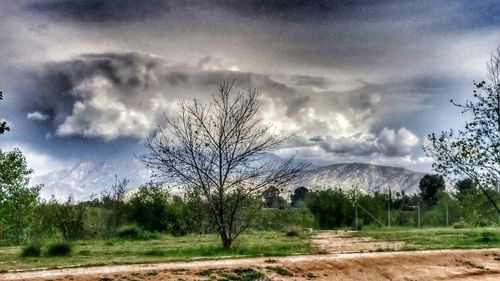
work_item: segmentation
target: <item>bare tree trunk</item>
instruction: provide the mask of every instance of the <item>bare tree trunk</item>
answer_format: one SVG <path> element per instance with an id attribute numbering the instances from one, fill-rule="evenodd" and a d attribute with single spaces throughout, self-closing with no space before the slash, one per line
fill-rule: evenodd
<path id="1" fill-rule="evenodd" d="M 232 239 L 229 234 L 224 230 L 226 229 L 221 229 L 220 234 L 219 232 L 220 236 L 223 246 L 224 251 L 225 250 L 229 250 L 231 248 L 232 244 Z"/>
<path id="2" fill-rule="evenodd" d="M 240 92 L 233 98 L 229 97 L 234 82 L 222 82 L 217 93 L 213 95 L 212 103 L 204 105 L 194 101 L 190 103 L 184 102 L 180 103 L 180 113 L 177 120 L 167 119 L 167 133 L 160 129 L 155 137 L 148 140 L 147 146 L 151 151 L 140 158 L 149 167 L 153 169 L 157 178 L 165 182 L 172 182 L 192 189 L 201 195 L 208 203 L 224 249 L 229 249 L 240 233 L 245 230 L 251 217 L 243 217 L 241 210 L 247 208 L 251 202 L 243 200 L 259 194 L 270 185 L 277 187 L 285 186 L 307 165 L 302 163 L 293 164 L 293 157 L 280 164 L 264 158 L 264 153 L 275 150 L 287 138 L 271 134 L 270 125 L 261 125 L 257 114 L 259 106 L 258 93 L 250 88 L 247 93 Z"/>

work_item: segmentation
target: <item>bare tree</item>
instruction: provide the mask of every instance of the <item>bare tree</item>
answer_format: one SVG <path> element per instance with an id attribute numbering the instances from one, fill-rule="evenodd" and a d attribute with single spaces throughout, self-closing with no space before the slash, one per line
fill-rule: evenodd
<path id="1" fill-rule="evenodd" d="M 4 134 L 5 132 L 10 130 L 10 128 L 8 127 L 6 122 L 5 121 L 1 121 L 3 122 L 0 122 L 0 134 Z M 0 100 L 3 100 L 3 92 L 0 91 Z"/>
<path id="2" fill-rule="evenodd" d="M 251 218 L 259 207 L 257 198 L 264 189 L 270 186 L 282 187 L 291 181 L 298 172 L 304 168 L 304 164 L 293 164 L 293 157 L 280 164 L 266 160 L 265 153 L 275 149 L 286 139 L 270 134 L 270 125 L 264 126 L 256 115 L 259 108 L 259 95 L 255 89 L 237 93 L 233 98 L 230 93 L 234 84 L 234 79 L 231 83 L 223 82 L 209 104 L 201 104 L 197 101 L 189 102 L 181 102 L 179 106 L 180 112 L 177 120 L 167 119 L 167 129 L 158 131 L 156 137 L 149 139 L 146 145 L 150 152 L 139 157 L 147 166 L 155 171 L 155 176 L 162 181 L 178 185 L 202 196 L 206 201 L 225 249 L 229 249 L 234 241 L 249 225 Z"/>
<path id="3" fill-rule="evenodd" d="M 484 194 L 500 215 L 500 209 L 488 191 L 493 190 L 499 191 L 500 177 L 500 49 L 492 56 L 488 66 L 488 77 L 489 83 L 483 81 L 479 83 L 475 83 L 474 100 L 469 100 L 464 104 L 459 104 L 451 100 L 454 105 L 462 109 L 462 113 L 471 113 L 472 121 L 466 123 L 464 129 L 456 132 L 452 130 L 443 132 L 439 135 L 432 134 L 428 136 L 429 143 L 423 148 L 427 154 L 435 159 L 433 166 L 434 170 L 450 178 L 471 178 L 475 184 Z"/>

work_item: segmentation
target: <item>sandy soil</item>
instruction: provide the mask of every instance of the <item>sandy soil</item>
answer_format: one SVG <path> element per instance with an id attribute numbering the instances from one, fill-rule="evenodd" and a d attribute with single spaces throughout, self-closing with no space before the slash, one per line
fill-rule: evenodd
<path id="1" fill-rule="evenodd" d="M 326 232 L 323 232 L 313 237 L 312 242 L 313 246 L 321 249 L 327 253 L 357 253 L 362 252 L 385 251 L 392 251 L 399 250 L 406 244 L 403 242 L 387 242 L 374 240 L 373 238 L 367 237 L 362 237 L 358 238 L 352 236 L 350 231 L 330 231 Z"/>
<path id="2" fill-rule="evenodd" d="M 260 280 L 384 280 L 500 280 L 500 249 L 474 250 L 448 250 L 405 252 L 367 252 L 375 250 L 379 247 L 378 242 L 354 239 L 348 236 L 341 239 L 339 235 L 346 235 L 332 232 L 320 234 L 314 241 L 319 245 L 323 245 L 328 252 L 341 252 L 364 251 L 359 253 L 352 253 L 316 255 L 307 255 L 267 258 L 228 259 L 201 261 L 168 263 L 77 268 L 0 274 L 0 280 L 27 280 L 46 281 L 51 280 L 96 281 L 125 280 L 133 281 L 146 280 L 156 281 L 163 280 L 226 280 L 247 274 L 261 275 Z M 367 245 L 364 249 L 361 245 Z"/>

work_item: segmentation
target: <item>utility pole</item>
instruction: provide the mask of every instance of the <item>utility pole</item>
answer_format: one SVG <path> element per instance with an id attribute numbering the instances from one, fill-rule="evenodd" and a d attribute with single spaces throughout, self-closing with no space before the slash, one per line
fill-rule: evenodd
<path id="1" fill-rule="evenodd" d="M 389 189 L 388 198 L 389 196 L 388 205 L 388 226 L 390 229 L 391 225 L 391 215 L 390 211 L 391 207 L 391 190 L 389 186 L 388 191 Z"/>
<path id="2" fill-rule="evenodd" d="M 448 203 L 447 201 L 445 205 L 446 209 L 446 227 L 450 226 L 449 225 L 449 221 L 448 210 Z"/>
<path id="3" fill-rule="evenodd" d="M 418 219 L 418 228 L 422 227 L 421 226 L 420 219 L 420 209 L 419 202 L 417 202 Z"/>
<path id="4" fill-rule="evenodd" d="M 358 208 L 357 203 L 357 199 L 355 202 L 355 230 L 357 230 L 358 224 L 358 210 L 357 210 Z"/>
<path id="5" fill-rule="evenodd" d="M 357 232 L 358 228 L 358 205 L 357 201 L 358 197 L 357 189 L 353 186 L 354 199 L 355 213 L 355 229 Z"/>

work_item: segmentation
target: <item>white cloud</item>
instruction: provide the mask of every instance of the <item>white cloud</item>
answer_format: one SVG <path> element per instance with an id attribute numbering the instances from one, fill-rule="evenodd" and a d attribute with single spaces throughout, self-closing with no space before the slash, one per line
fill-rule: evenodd
<path id="1" fill-rule="evenodd" d="M 378 137 L 376 142 L 380 149 L 386 155 L 391 156 L 410 155 L 419 142 L 418 137 L 410 131 L 404 127 L 403 127 L 396 131 L 391 129 L 385 128 L 381 131 Z"/>
<path id="2" fill-rule="evenodd" d="M 86 137 L 101 137 L 106 140 L 110 140 L 122 136 L 130 136 L 145 137 L 148 133 L 148 129 L 152 127 L 155 116 L 157 112 L 152 112 L 147 110 L 141 111 L 120 101 L 118 97 L 112 94 L 115 90 L 109 81 L 101 77 L 95 77 L 80 84 L 75 90 L 80 92 L 87 97 L 85 100 L 76 102 L 73 106 L 73 110 L 70 116 L 66 117 L 64 121 L 57 129 L 57 136 L 80 135 Z"/>
<path id="3" fill-rule="evenodd" d="M 226 70 L 231 71 L 240 71 L 240 68 L 235 64 L 227 62 L 225 59 L 219 57 L 211 56 L 206 56 L 202 58 L 201 58 L 197 65 L 197 66 L 203 70 L 208 71 Z"/>
<path id="4" fill-rule="evenodd" d="M 49 154 L 38 151 L 25 144 L 17 144 L 8 142 L 8 143 L 2 144 L 2 150 L 9 151 L 18 148 L 22 152 L 23 156 L 25 156 L 28 168 L 33 169 L 34 172 L 31 176 L 33 177 L 41 175 L 57 169 L 60 169 L 66 166 L 64 162 L 56 158 Z"/>
<path id="5" fill-rule="evenodd" d="M 26 116 L 28 120 L 43 121 L 47 120 L 49 117 L 49 116 L 38 111 L 33 111 L 35 112 L 28 113 L 27 116 Z"/>

